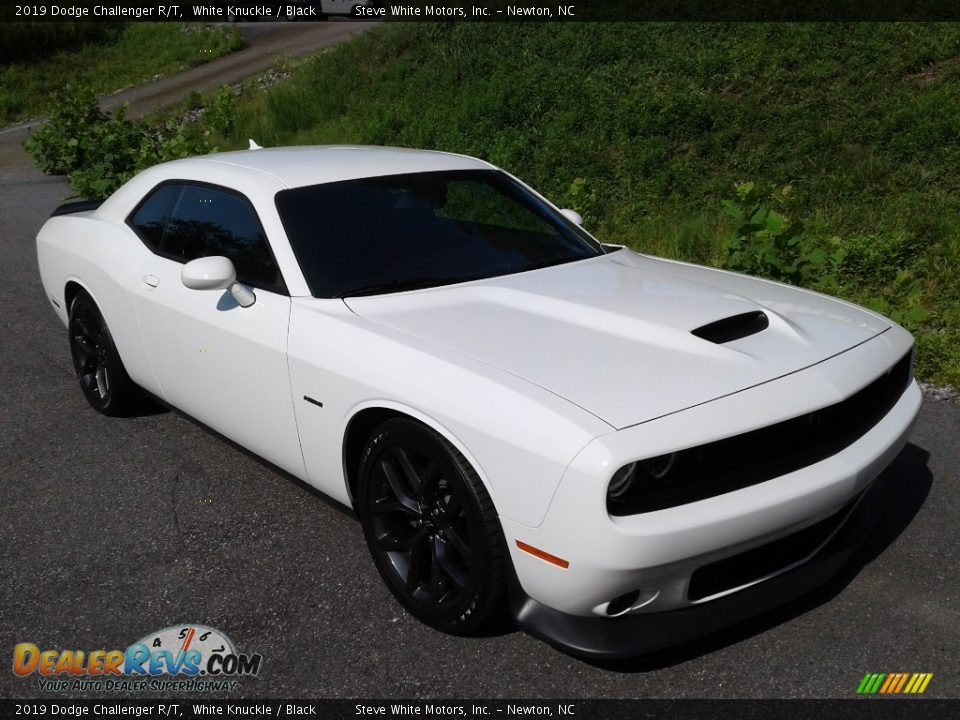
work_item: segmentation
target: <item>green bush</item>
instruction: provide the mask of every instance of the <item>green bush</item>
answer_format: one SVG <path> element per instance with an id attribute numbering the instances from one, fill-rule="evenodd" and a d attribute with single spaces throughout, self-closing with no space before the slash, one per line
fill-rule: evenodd
<path id="1" fill-rule="evenodd" d="M 227 135 L 234 130 L 237 119 L 236 106 L 233 89 L 224 84 L 214 95 L 203 116 L 204 121 L 211 130 L 222 135 Z"/>
<path id="2" fill-rule="evenodd" d="M 49 174 L 66 174 L 74 191 L 80 196 L 97 199 L 106 197 L 140 170 L 165 161 L 211 152 L 215 149 L 201 135 L 188 133 L 182 125 L 171 122 L 156 128 L 142 121 L 131 121 L 125 117 L 125 106 L 109 114 L 100 110 L 93 92 L 82 88 L 68 88 L 61 102 L 51 112 L 50 121 L 30 136 L 25 146 L 41 170 Z"/>
<path id="3" fill-rule="evenodd" d="M 823 239 L 807 231 L 803 224 L 789 217 L 789 207 L 794 198 L 792 189 L 789 185 L 765 196 L 754 182 L 735 183 L 735 199 L 722 201 L 723 210 L 735 223 L 732 233 L 723 243 L 722 265 L 731 269 L 838 295 L 854 295 L 862 303 L 914 331 L 919 331 L 929 315 L 923 303 L 923 283 L 914 271 L 905 268 L 904 263 L 911 254 L 909 236 L 901 234 L 890 236 L 868 235 L 845 241 L 837 236 Z"/>
<path id="4" fill-rule="evenodd" d="M 775 191 L 765 198 L 754 182 L 742 182 L 735 185 L 736 199 L 722 201 L 723 208 L 736 224 L 733 231 L 723 244 L 726 253 L 723 259 L 724 265 L 736 270 L 798 285 L 803 285 L 830 292 L 837 292 L 840 287 L 838 273 L 846 258 L 847 252 L 840 244 L 839 238 L 831 238 L 828 243 L 817 242 L 805 233 L 803 224 L 787 215 L 793 198 L 793 189 L 789 185 Z"/>
<path id="5" fill-rule="evenodd" d="M 39 169 L 46 174 L 67 174 L 84 166 L 85 160 L 81 140 L 91 128 L 102 123 L 107 118 L 100 109 L 95 96 L 88 88 L 67 87 L 60 103 L 51 109 L 49 122 L 28 138 L 25 147 L 34 158 Z"/>

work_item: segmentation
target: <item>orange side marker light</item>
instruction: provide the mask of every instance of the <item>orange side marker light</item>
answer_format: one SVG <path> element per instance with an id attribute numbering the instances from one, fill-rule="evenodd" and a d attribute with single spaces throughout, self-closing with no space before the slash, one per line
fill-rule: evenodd
<path id="1" fill-rule="evenodd" d="M 519 549 L 547 562 L 555 565 L 566 570 L 569 566 L 570 562 L 537 548 L 522 541 L 516 539 L 516 544 Z"/>

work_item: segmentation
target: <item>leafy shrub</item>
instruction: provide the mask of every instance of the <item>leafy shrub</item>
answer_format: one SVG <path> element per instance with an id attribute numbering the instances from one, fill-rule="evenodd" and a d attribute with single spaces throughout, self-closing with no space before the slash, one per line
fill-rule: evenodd
<path id="1" fill-rule="evenodd" d="M 792 187 L 786 186 L 765 197 L 753 181 L 735 184 L 736 199 L 722 202 L 724 210 L 735 221 L 735 227 L 724 243 L 723 264 L 732 269 L 852 298 L 914 331 L 919 330 L 929 316 L 923 302 L 924 281 L 903 265 L 913 252 L 910 236 L 904 234 L 859 236 L 846 241 L 835 235 L 824 241 L 808 233 L 800 222 L 791 219 L 787 213 L 793 197 Z"/>
<path id="2" fill-rule="evenodd" d="M 923 304 L 923 282 L 911 271 L 907 269 L 899 269 L 889 280 L 886 286 L 873 298 L 866 301 L 867 306 L 912 330 L 918 330 L 929 315 Z"/>
<path id="3" fill-rule="evenodd" d="M 79 164 L 67 170 L 71 186 L 81 196 L 93 198 L 104 198 L 132 176 L 139 165 L 138 161 L 145 148 L 145 135 L 141 127 L 125 119 L 123 107 L 111 115 L 104 115 L 97 121 L 90 124 L 76 140 L 79 150 Z M 67 142 L 75 142 L 71 137 Z"/>
<path id="4" fill-rule="evenodd" d="M 736 199 L 722 201 L 723 209 L 735 222 L 732 234 L 723 243 L 725 254 L 723 261 L 726 266 L 736 270 L 798 285 L 803 285 L 834 293 L 840 288 L 838 273 L 848 253 L 837 237 L 831 238 L 827 243 L 817 242 L 805 234 L 803 224 L 788 216 L 788 208 L 793 199 L 793 188 L 788 185 L 765 197 L 754 182 L 742 182 L 735 185 Z"/>
<path id="5" fill-rule="evenodd" d="M 592 183 L 588 183 L 586 179 L 582 177 L 577 177 L 572 181 L 567 189 L 566 196 L 567 203 L 572 207 L 576 207 L 582 216 L 589 217 L 595 213 L 599 202 L 596 186 Z"/>
<path id="6" fill-rule="evenodd" d="M 182 126 L 174 123 L 152 128 L 148 123 L 126 119 L 124 106 L 110 114 L 101 111 L 93 93 L 83 88 L 68 88 L 63 100 L 51 112 L 50 121 L 30 136 L 25 146 L 43 172 L 50 174 L 66 174 L 74 191 L 79 195 L 95 199 L 104 198 L 142 169 L 169 160 L 210 152 L 214 149 L 202 138 L 188 135 Z"/>
<path id="7" fill-rule="evenodd" d="M 227 85 L 222 85 L 214 96 L 204 115 L 204 120 L 211 130 L 222 135 L 227 135 L 234 131 L 237 121 L 237 112 L 233 89 Z"/>
<path id="8" fill-rule="evenodd" d="M 960 330 L 955 325 L 934 330 L 922 329 L 914 331 L 917 342 L 916 373 L 919 378 L 927 379 L 935 375 L 937 384 L 947 384 L 960 389 Z"/>
<path id="9" fill-rule="evenodd" d="M 49 122 L 27 140 L 25 147 L 34 158 L 39 169 L 46 174 L 67 174 L 84 165 L 80 139 L 93 127 L 103 122 L 106 117 L 99 108 L 94 94 L 88 88 L 72 87 L 68 86 L 60 103 L 51 109 Z"/>

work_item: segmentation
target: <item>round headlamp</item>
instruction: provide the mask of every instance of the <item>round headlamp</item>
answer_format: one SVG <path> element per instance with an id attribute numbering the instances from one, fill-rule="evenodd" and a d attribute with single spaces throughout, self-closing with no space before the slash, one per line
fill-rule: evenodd
<path id="1" fill-rule="evenodd" d="M 651 481 L 660 481 L 666 478 L 674 467 L 677 457 L 677 453 L 671 453 L 641 461 L 629 463 L 615 472 L 608 485 L 607 496 L 609 502 L 620 503 L 626 500 L 629 495 L 641 485 Z"/>
<path id="2" fill-rule="evenodd" d="M 672 469 L 676 460 L 677 453 L 669 453 L 671 454 L 655 457 L 644 462 L 650 477 L 659 480 L 664 478 Z"/>
<path id="3" fill-rule="evenodd" d="M 627 465 L 621 468 L 613 475 L 608 486 L 608 500 L 616 501 L 624 497 L 633 486 L 636 480 L 636 472 L 638 463 L 634 462 Z"/>

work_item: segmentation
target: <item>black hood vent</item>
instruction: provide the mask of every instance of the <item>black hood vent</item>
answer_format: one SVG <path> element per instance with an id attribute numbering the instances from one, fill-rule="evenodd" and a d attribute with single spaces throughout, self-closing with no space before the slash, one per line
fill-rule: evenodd
<path id="1" fill-rule="evenodd" d="M 751 311 L 719 320 L 700 327 L 690 331 L 696 336 L 717 344 L 721 344 L 729 342 L 761 332 L 769 326 L 769 319 L 763 311 Z"/>

